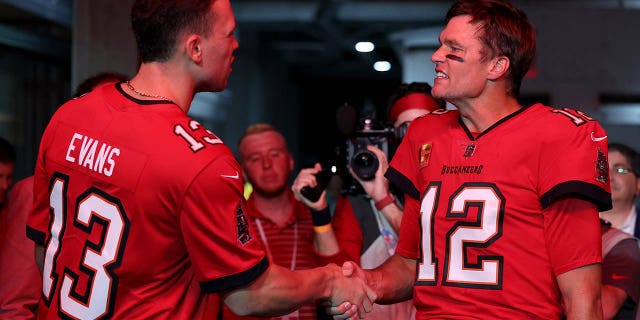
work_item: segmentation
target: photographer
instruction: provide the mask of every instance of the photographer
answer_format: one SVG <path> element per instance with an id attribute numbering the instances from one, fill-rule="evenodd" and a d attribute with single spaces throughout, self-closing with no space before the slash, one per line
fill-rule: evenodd
<path id="1" fill-rule="evenodd" d="M 352 164 L 349 171 L 351 175 L 359 184 L 364 192 L 343 194 L 337 201 L 331 226 L 323 229 L 315 228 L 317 234 L 314 245 L 322 264 L 335 263 L 339 265 L 349 260 L 355 261 L 365 269 L 374 268 L 381 264 L 394 253 L 397 240 L 397 234 L 402 216 L 402 200 L 392 194 L 389 182 L 384 176 L 388 166 L 388 155 L 380 148 L 368 144 L 365 149 L 374 155 L 378 165 L 374 172 L 366 172 L 371 167 L 355 168 Z M 415 83 L 402 84 L 394 95 L 390 96 L 389 122 L 393 124 L 397 141 L 401 140 L 411 120 L 435 110 L 443 107 L 429 95 L 431 88 L 427 83 Z M 294 183 L 292 188 L 297 199 L 311 207 L 315 214 L 328 214 L 329 210 L 324 199 L 324 192 L 318 201 L 312 202 L 302 195 L 301 191 L 305 186 L 316 187 L 316 175 L 322 170 L 318 163 L 314 168 L 302 169 Z M 375 305 L 371 313 L 367 314 L 367 319 L 414 319 L 415 311 L 411 300 L 391 305 Z M 353 159 L 358 157 L 360 151 L 350 152 L 348 159 Z M 364 146 L 355 146 L 356 150 L 362 147 L 365 154 Z M 366 160 L 367 164 L 372 160 Z"/>

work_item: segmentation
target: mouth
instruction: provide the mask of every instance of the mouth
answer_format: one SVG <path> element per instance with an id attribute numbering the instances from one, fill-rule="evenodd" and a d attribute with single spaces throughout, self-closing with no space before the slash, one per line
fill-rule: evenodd
<path id="1" fill-rule="evenodd" d="M 436 71 L 436 74 L 435 79 L 447 79 L 450 77 L 444 73 L 440 71 Z"/>

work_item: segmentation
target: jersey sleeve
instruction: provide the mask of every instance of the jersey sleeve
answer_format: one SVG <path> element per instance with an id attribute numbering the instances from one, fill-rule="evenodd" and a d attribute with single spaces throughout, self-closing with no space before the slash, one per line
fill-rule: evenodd
<path id="1" fill-rule="evenodd" d="M 573 197 L 585 199 L 596 204 L 600 211 L 605 211 L 611 208 L 610 188 L 607 157 L 608 153 L 607 134 L 603 128 L 595 121 L 585 121 L 581 118 L 573 119 L 565 114 L 580 114 L 573 110 L 566 108 L 562 109 L 554 109 L 547 122 L 547 129 L 542 138 L 542 149 L 539 153 L 540 157 L 539 177 L 539 190 L 543 207 L 548 207 L 552 202 L 564 197 Z"/>
<path id="2" fill-rule="evenodd" d="M 556 276 L 565 272 L 602 261 L 602 250 L 600 225 L 598 211 L 594 203 L 582 199 L 564 198 L 553 203 L 543 210 L 544 218 L 544 228 L 545 242 L 552 267 Z"/>
<path id="3" fill-rule="evenodd" d="M 398 254 L 405 258 L 412 259 L 418 259 L 419 257 L 421 230 L 419 213 L 420 215 L 420 204 L 418 200 L 410 197 L 406 197 L 403 213 L 403 218 L 401 221 L 398 244 L 396 251 Z"/>
<path id="4" fill-rule="evenodd" d="M 241 170 L 231 157 L 224 157 L 210 163 L 198 176 L 187 191 L 180 214 L 180 225 L 188 252 L 201 287 L 206 292 L 216 292 L 248 284 L 261 275 L 268 268 L 268 263 L 259 241 L 250 227 L 247 211 L 248 207 L 243 195 L 242 177 L 240 175 Z"/>

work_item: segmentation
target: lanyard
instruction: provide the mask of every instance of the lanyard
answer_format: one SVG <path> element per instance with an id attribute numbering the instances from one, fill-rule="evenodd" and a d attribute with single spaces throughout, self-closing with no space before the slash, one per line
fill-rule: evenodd
<path id="1" fill-rule="evenodd" d="M 397 246 L 397 236 L 395 232 L 391 228 L 390 224 L 382 212 L 376 208 L 373 199 L 369 200 L 372 209 L 376 218 L 376 220 L 380 233 L 384 240 L 388 251 L 390 255 L 393 255 Z"/>
<path id="2" fill-rule="evenodd" d="M 260 218 L 256 218 L 255 221 L 260 235 L 264 245 L 265 246 L 265 250 L 269 258 L 269 260 L 273 262 L 273 257 L 270 250 L 266 235 L 263 229 Z M 294 239 L 293 246 L 291 263 L 290 270 L 295 270 L 296 265 L 298 240 L 298 233 L 297 220 L 294 224 Z"/>

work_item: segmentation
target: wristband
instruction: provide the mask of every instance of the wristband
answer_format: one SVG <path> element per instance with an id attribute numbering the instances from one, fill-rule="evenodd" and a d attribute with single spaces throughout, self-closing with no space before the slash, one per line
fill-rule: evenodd
<path id="1" fill-rule="evenodd" d="M 329 208 L 327 206 L 327 208 L 317 211 L 312 209 L 311 211 L 312 219 L 313 227 L 324 226 L 331 223 L 331 216 Z"/>
<path id="2" fill-rule="evenodd" d="M 332 226 L 330 223 L 322 226 L 314 226 L 313 228 L 315 233 L 321 233 L 326 232 L 332 230 Z"/>
<path id="3" fill-rule="evenodd" d="M 379 201 L 376 201 L 374 204 L 377 210 L 381 210 L 395 201 L 394 197 L 389 193 L 386 197 Z"/>

